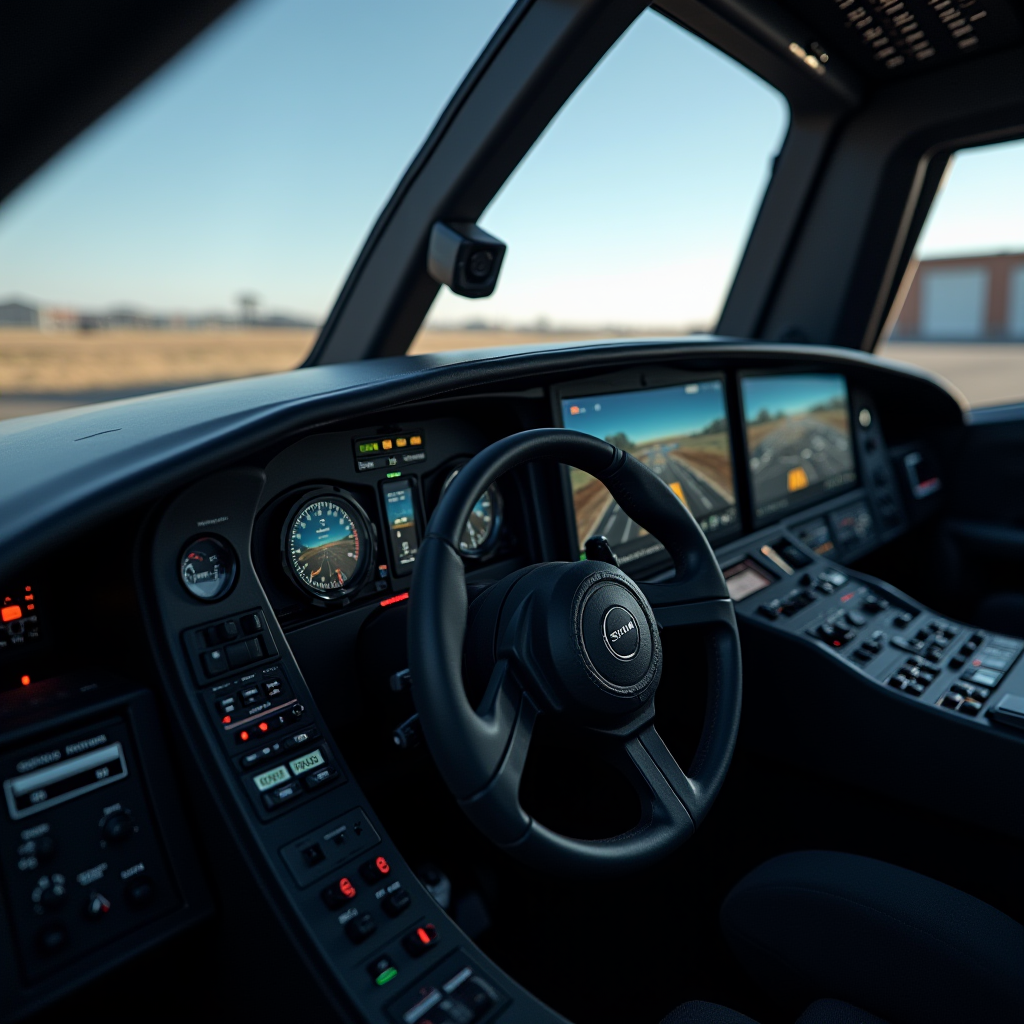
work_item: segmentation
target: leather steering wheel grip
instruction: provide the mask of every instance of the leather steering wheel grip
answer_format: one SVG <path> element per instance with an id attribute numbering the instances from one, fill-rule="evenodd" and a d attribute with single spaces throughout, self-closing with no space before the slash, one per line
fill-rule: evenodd
<path id="1" fill-rule="evenodd" d="M 557 870 L 611 875 L 657 861 L 688 838 L 707 812 L 725 779 L 738 731 L 741 696 L 740 648 L 734 613 L 721 571 L 706 538 L 685 506 L 647 466 L 605 441 L 572 430 L 553 428 L 521 432 L 494 443 L 465 465 L 442 497 L 419 548 L 409 607 L 409 659 L 414 697 L 427 744 L 446 783 L 472 821 L 497 844 L 527 862 Z M 518 786 L 538 708 L 544 711 L 544 688 L 523 687 L 507 661 L 498 660 L 480 708 L 471 706 L 462 679 L 468 603 L 459 538 L 477 497 L 500 476 L 536 458 L 548 458 L 577 467 L 603 481 L 623 510 L 665 545 L 676 569 L 674 578 L 665 583 L 637 585 L 616 569 L 614 582 L 649 606 L 646 614 L 661 627 L 683 624 L 705 625 L 709 657 L 708 702 L 701 740 L 689 774 L 680 769 L 653 726 L 653 699 L 640 706 L 625 729 L 621 717 L 615 721 L 623 737 L 617 756 L 642 800 L 643 820 L 626 834 L 602 840 L 580 840 L 558 834 L 530 818 L 518 802 Z M 598 573 L 597 564 L 551 563 L 522 573 L 508 592 L 526 593 L 516 629 L 529 633 L 530 587 L 553 574 L 575 587 L 575 579 Z"/>

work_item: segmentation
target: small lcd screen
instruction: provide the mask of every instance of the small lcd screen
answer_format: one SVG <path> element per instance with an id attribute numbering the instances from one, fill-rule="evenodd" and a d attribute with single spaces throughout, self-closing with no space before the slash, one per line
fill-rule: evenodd
<path id="1" fill-rule="evenodd" d="M 759 519 L 777 516 L 848 488 L 856 483 L 857 477 L 851 437 L 848 394 L 845 378 L 837 374 L 802 374 L 798 375 L 745 377 L 740 380 L 755 517 Z"/>
<path id="2" fill-rule="evenodd" d="M 416 521 L 414 489 L 414 485 L 411 479 L 400 480 L 383 484 L 382 488 L 393 562 L 392 573 L 397 576 L 406 575 L 412 571 L 418 548 L 418 529 Z"/>
<path id="3" fill-rule="evenodd" d="M 724 389 L 719 379 L 674 386 L 562 400 L 563 425 L 604 439 L 632 454 L 655 472 L 667 484 L 710 537 L 717 539 L 740 530 L 735 492 L 734 473 Z M 578 542 L 582 550 L 588 537 L 605 535 L 623 566 L 663 552 L 663 546 L 622 512 L 604 485 L 589 475 L 573 467 L 570 478 Z"/>
<path id="4" fill-rule="evenodd" d="M 748 559 L 726 569 L 723 573 L 729 594 L 734 602 L 738 602 L 770 585 L 774 581 L 764 570 Z"/>

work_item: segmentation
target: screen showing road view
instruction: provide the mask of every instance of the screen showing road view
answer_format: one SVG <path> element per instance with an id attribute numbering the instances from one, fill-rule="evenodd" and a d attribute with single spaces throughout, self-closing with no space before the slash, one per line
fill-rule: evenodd
<path id="1" fill-rule="evenodd" d="M 741 386 L 755 517 L 762 519 L 818 500 L 827 493 L 848 487 L 857 481 L 852 446 L 846 381 L 841 375 L 802 374 L 741 378 Z"/>
<path id="2" fill-rule="evenodd" d="M 562 400 L 563 425 L 600 437 L 631 453 L 661 477 L 709 535 L 717 537 L 740 529 L 723 382 L 715 380 L 668 387 Z M 587 539 L 598 534 L 607 537 L 621 564 L 627 565 L 663 551 L 662 546 L 624 514 L 602 483 L 574 467 L 570 474 L 578 539 L 581 550 Z"/>

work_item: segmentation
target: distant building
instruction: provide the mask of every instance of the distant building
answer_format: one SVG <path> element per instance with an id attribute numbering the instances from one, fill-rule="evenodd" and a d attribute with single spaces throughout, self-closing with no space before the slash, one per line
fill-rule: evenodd
<path id="1" fill-rule="evenodd" d="M 924 260 L 909 269 L 914 274 L 891 335 L 892 340 L 929 340 L 1024 341 L 1024 252 L 993 255 Z"/>
<path id="2" fill-rule="evenodd" d="M 39 311 L 37 307 L 14 301 L 0 304 L 0 326 L 39 327 Z"/>

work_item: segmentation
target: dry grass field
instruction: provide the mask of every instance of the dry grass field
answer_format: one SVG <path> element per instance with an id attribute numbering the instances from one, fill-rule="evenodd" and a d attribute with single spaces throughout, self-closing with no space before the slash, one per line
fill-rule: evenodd
<path id="1" fill-rule="evenodd" d="M 315 329 L 232 329 L 185 331 L 144 331 L 46 332 L 0 327 L 0 418 L 43 412 L 108 398 L 231 378 L 284 371 L 302 363 L 316 336 Z M 952 381 L 974 405 L 985 405 L 1024 398 L 1024 344 L 931 344 L 902 342 L 885 345 L 881 354 L 928 368 Z M 411 353 L 542 343 L 559 344 L 594 337 L 594 332 L 557 332 L 486 330 L 423 330 L 416 336 Z"/>

